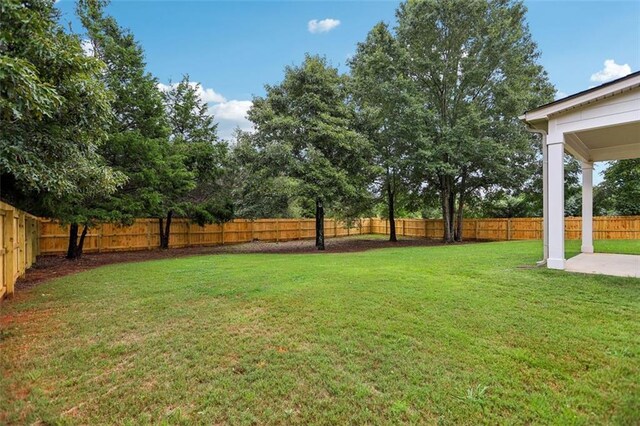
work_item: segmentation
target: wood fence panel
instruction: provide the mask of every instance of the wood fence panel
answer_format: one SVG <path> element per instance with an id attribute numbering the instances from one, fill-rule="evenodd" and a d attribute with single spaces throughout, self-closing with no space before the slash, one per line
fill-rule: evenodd
<path id="1" fill-rule="evenodd" d="M 522 240 L 543 239 L 543 218 L 511 218 L 511 240 Z"/>
<path id="2" fill-rule="evenodd" d="M 39 251 L 39 243 L 40 229 L 38 225 L 39 219 L 8 204 L 0 202 L 0 230 L 1 234 L 0 243 L 0 300 L 6 296 L 11 296 L 14 292 L 15 281 L 24 274 L 29 267 L 34 263 Z"/>
<path id="3" fill-rule="evenodd" d="M 303 239 L 315 239 L 315 219 L 301 219 L 300 222 L 300 233 L 301 231 L 300 238 Z"/>

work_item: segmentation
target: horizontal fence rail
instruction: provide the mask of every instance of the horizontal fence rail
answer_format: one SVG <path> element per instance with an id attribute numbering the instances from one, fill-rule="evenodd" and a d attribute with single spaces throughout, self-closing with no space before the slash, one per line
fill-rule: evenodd
<path id="1" fill-rule="evenodd" d="M 39 249 L 40 237 L 40 219 L 5 203 L 0 202 L 0 229 L 2 236 L 0 243 L 0 299 L 13 294 L 16 280 L 23 275 L 26 271 L 35 261 L 37 255 L 41 253 Z"/>

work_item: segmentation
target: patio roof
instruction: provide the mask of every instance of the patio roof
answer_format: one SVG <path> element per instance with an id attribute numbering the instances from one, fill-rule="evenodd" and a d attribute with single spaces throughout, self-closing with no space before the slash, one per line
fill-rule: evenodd
<path id="1" fill-rule="evenodd" d="M 635 72 L 625 77 L 530 110 L 520 117 L 531 129 L 543 135 L 544 247 L 544 260 L 549 268 L 564 269 L 568 266 L 565 258 L 564 241 L 564 154 L 568 152 L 582 162 L 582 253 L 593 253 L 593 162 L 601 161 L 640 158 L 640 72 Z M 593 264 L 595 258 L 586 256 L 583 261 Z"/>
<path id="2" fill-rule="evenodd" d="M 578 93 L 528 111 L 520 118 L 533 128 L 548 133 L 553 132 L 564 135 L 565 149 L 575 157 L 583 161 L 592 162 L 636 158 L 640 157 L 640 70 L 624 77 Z"/>

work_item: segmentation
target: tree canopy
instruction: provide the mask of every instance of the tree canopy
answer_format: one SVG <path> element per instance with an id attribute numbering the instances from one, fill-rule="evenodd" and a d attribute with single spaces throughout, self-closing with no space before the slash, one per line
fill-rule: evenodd
<path id="1" fill-rule="evenodd" d="M 308 55 L 300 66 L 286 67 L 284 79 L 280 84 L 266 87 L 266 96 L 254 98 L 253 106 L 249 112 L 249 117 L 257 129 L 251 139 L 264 158 L 276 160 L 267 166 L 276 175 L 286 176 L 296 181 L 295 188 L 298 196 L 315 205 L 317 247 L 324 249 L 323 222 L 325 205 L 330 206 L 335 213 L 351 217 L 356 216 L 366 203 L 367 195 L 366 188 L 369 181 L 369 160 L 371 151 L 369 141 L 354 128 L 354 108 L 348 98 L 348 78 L 327 64 L 324 58 Z M 265 157 L 273 152 L 278 152 L 275 156 Z"/>

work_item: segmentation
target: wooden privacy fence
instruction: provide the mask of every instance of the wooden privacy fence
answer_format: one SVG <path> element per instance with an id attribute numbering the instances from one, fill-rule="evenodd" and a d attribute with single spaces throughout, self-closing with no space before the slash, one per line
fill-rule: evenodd
<path id="1" fill-rule="evenodd" d="M 286 241 L 315 238 L 315 219 L 262 219 L 254 220 L 238 219 L 222 224 L 213 224 L 200 226 L 185 219 L 173 219 L 171 227 L 169 247 L 173 248 L 235 244 L 255 241 Z M 84 252 L 90 253 L 135 250 L 149 250 L 159 247 L 159 225 L 157 219 L 137 219 L 131 226 L 120 226 L 116 224 L 99 224 L 88 231 L 84 245 Z M 66 252 L 69 238 L 68 225 L 61 225 L 54 221 L 41 220 L 40 253 L 45 254 L 58 254 Z M 354 221 L 350 226 L 343 222 L 328 218 L 325 222 L 325 236 L 328 238 L 355 235 L 369 234 L 371 219 L 362 219 Z"/>
<path id="2" fill-rule="evenodd" d="M 543 236 L 543 218 L 516 218 L 480 219 L 468 218 L 463 220 L 463 240 L 490 241 L 531 240 L 541 240 Z M 640 216 L 605 216 L 593 218 L 593 238 L 597 240 L 618 239 L 640 239 Z M 442 238 L 444 230 L 444 222 L 440 219 L 396 219 L 396 233 L 400 236 L 420 237 L 434 239 Z M 565 222 L 565 238 L 569 240 L 579 240 L 582 236 L 582 219 L 578 217 L 566 217 Z M 389 220 L 377 219 L 371 219 L 371 234 L 389 234 Z"/>
<path id="3" fill-rule="evenodd" d="M 39 247 L 40 240 L 39 236 L 40 228 L 38 218 L 0 201 L 0 229 L 2 233 L 2 239 L 0 245 L 0 301 L 4 296 L 13 294 L 16 280 L 35 262 L 36 256 L 40 254 Z"/>
<path id="4" fill-rule="evenodd" d="M 315 238 L 315 219 L 265 219 L 253 220 L 237 219 L 227 223 L 198 226 L 184 219 L 173 219 L 169 244 L 171 248 L 233 244 L 254 241 L 285 241 Z M 130 226 L 120 226 L 116 224 L 100 224 L 90 229 L 85 240 L 85 252 L 100 252 L 156 249 L 159 245 L 159 227 L 157 219 L 138 219 Z M 483 241 L 535 240 L 542 239 L 542 218 L 507 218 L 501 219 L 465 219 L 463 223 L 463 239 Z M 640 239 L 640 216 L 633 217 L 594 217 L 594 239 Z M 389 233 L 389 220 L 374 218 L 365 218 L 355 221 L 349 226 L 343 222 L 332 219 L 325 220 L 325 234 L 327 238 L 356 235 Z M 436 219 L 396 219 L 396 229 L 399 236 L 441 239 L 443 234 L 443 221 Z M 68 227 L 49 220 L 41 220 L 40 254 L 58 254 L 66 252 L 68 240 Z M 566 218 L 566 239 L 581 239 L 581 218 Z"/>

